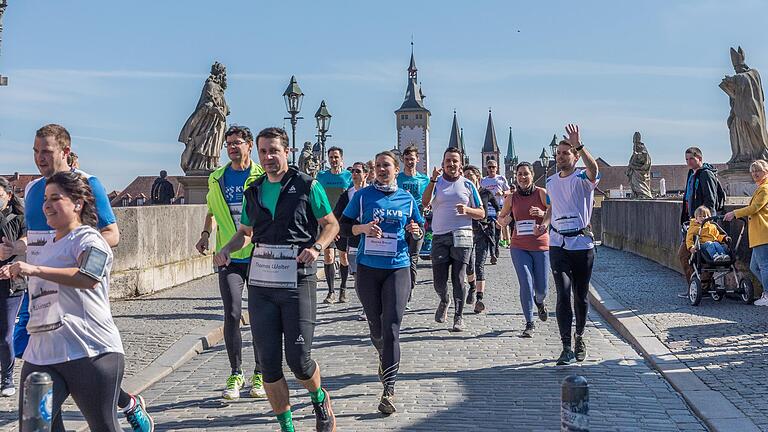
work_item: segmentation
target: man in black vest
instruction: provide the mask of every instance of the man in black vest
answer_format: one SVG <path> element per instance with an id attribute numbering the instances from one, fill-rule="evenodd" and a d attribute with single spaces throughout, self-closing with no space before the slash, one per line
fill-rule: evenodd
<path id="1" fill-rule="evenodd" d="M 259 160 L 266 173 L 244 191 L 244 204 L 239 229 L 232 239 L 213 259 L 217 266 L 229 264 L 231 252 L 239 250 L 249 241 L 254 244 L 248 277 L 248 306 L 253 339 L 258 349 L 267 396 L 283 431 L 293 431 L 289 390 L 282 372 L 282 347 L 285 339 L 285 361 L 295 376 L 310 393 L 316 417 L 317 431 L 335 431 L 335 420 L 328 392 L 322 388 L 319 365 L 310 357 L 316 314 L 316 261 L 321 252 L 331 243 L 339 231 L 339 226 L 324 190 L 314 179 L 288 166 L 289 142 L 286 132 L 280 128 L 268 128 L 261 131 L 256 138 Z"/>

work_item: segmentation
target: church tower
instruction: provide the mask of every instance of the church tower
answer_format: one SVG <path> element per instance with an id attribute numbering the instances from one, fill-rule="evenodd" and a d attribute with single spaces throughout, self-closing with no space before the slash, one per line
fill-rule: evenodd
<path id="1" fill-rule="evenodd" d="M 515 167 L 518 162 L 518 158 L 515 152 L 514 143 L 512 133 L 512 129 L 510 126 L 509 131 L 509 136 L 506 156 L 505 156 L 504 160 L 505 172 L 505 177 L 509 182 L 514 182 L 515 172 Z"/>
<path id="2" fill-rule="evenodd" d="M 484 143 L 482 150 L 482 156 L 483 170 L 486 176 L 485 166 L 487 166 L 487 162 L 492 159 L 496 161 L 498 165 L 500 161 L 500 152 L 497 143 L 494 126 L 492 118 L 491 112 L 489 109 L 489 114 L 487 126 Z"/>
<path id="3" fill-rule="evenodd" d="M 464 145 L 463 134 L 463 129 L 459 128 L 456 111 L 454 110 L 453 122 L 450 134 L 449 142 L 448 147 L 453 147 L 457 148 L 461 151 L 462 155 L 462 166 L 466 166 L 469 165 L 469 157 L 467 153 Z"/>
<path id="4" fill-rule="evenodd" d="M 395 110 L 397 133 L 397 148 L 402 153 L 404 149 L 410 146 L 416 146 L 418 150 L 419 162 L 416 169 L 423 173 L 430 174 L 429 167 L 429 121 L 431 113 L 424 105 L 425 97 L 418 82 L 417 71 L 413 50 L 413 44 L 411 44 L 412 49 L 408 73 L 407 88 L 404 101 L 399 109 Z"/>

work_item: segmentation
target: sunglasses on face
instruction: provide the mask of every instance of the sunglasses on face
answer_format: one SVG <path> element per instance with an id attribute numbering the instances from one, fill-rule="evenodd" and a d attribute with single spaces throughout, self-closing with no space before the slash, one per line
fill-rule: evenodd
<path id="1" fill-rule="evenodd" d="M 360 169 L 352 169 L 351 172 L 353 173 L 360 174 L 364 172 Z"/>

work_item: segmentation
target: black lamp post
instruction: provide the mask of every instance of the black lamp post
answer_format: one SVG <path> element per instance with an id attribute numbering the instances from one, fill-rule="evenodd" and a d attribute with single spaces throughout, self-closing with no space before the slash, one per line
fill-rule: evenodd
<path id="1" fill-rule="evenodd" d="M 315 118 L 317 123 L 318 134 L 317 136 L 320 143 L 321 155 L 321 159 L 320 163 L 323 170 L 325 168 L 326 158 L 326 152 L 325 143 L 327 138 L 332 135 L 327 134 L 329 128 L 332 115 L 328 111 L 325 101 L 322 99 L 320 106 L 315 114 Z"/>
<path id="2" fill-rule="evenodd" d="M 542 151 L 539 157 L 539 160 L 544 170 L 544 175 L 545 181 L 543 182 L 546 182 L 546 178 L 548 174 L 548 169 L 550 158 L 546 151 L 546 148 L 542 148 Z"/>
<path id="3" fill-rule="evenodd" d="M 303 119 L 302 117 L 298 117 L 304 95 L 297 83 L 295 76 L 292 76 L 290 82 L 283 95 L 285 102 L 287 111 L 290 116 L 285 118 L 286 120 L 290 119 L 292 128 L 292 139 L 291 144 L 292 162 L 295 166 L 296 150 L 296 127 L 298 119 Z"/>
<path id="4" fill-rule="evenodd" d="M 3 30 L 2 19 L 5 9 L 7 6 L 7 0 L 0 0 L 0 42 L 2 42 L 2 32 Z M 0 86 L 7 86 L 8 84 L 8 77 L 7 77 L 0 75 Z"/>
<path id="5" fill-rule="evenodd" d="M 556 156 L 558 143 L 556 134 L 554 134 L 549 146 L 551 151 L 551 157 L 554 159 Z"/>

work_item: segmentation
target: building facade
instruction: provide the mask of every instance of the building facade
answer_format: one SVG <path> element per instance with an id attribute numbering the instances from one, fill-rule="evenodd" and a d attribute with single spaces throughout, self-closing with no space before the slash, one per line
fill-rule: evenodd
<path id="1" fill-rule="evenodd" d="M 417 68 L 415 62 L 414 55 L 412 50 L 408 72 L 407 88 L 404 101 L 399 109 L 395 110 L 397 134 L 397 149 L 401 152 L 409 146 L 415 146 L 418 150 L 419 162 L 417 166 L 418 171 L 429 174 L 429 144 L 430 112 L 424 105 L 425 97 L 418 82 Z"/>

